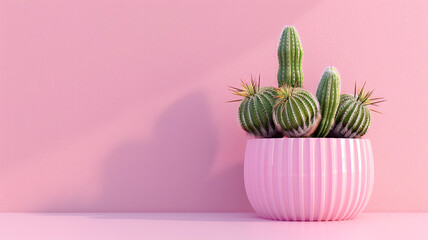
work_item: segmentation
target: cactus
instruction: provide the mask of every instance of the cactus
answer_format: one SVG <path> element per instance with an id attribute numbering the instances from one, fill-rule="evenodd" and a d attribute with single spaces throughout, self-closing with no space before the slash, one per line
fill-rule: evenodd
<path id="1" fill-rule="evenodd" d="M 230 102 L 241 101 L 238 112 L 239 121 L 242 128 L 247 132 L 257 137 L 262 137 L 266 138 L 273 137 L 278 137 L 282 135 L 276 130 L 273 120 L 272 113 L 272 109 L 275 102 L 276 92 L 275 88 L 271 87 L 264 87 L 260 88 L 260 78 L 257 84 L 252 78 L 250 85 L 242 81 L 242 89 L 230 87 L 234 94 L 243 97 L 243 99 L 234 100 Z"/>
<path id="2" fill-rule="evenodd" d="M 367 131 L 370 125 L 370 111 L 378 112 L 367 107 L 370 105 L 377 106 L 378 103 L 386 101 L 382 98 L 371 98 L 373 91 L 365 92 L 364 85 L 357 95 L 355 86 L 354 95 L 344 94 L 341 95 L 338 109 L 336 114 L 334 126 L 328 136 L 336 137 L 355 138 L 363 136 Z"/>
<path id="3" fill-rule="evenodd" d="M 336 68 L 332 67 L 328 67 L 324 72 L 319 83 L 316 94 L 317 99 L 320 104 L 321 114 L 322 118 L 320 123 L 314 135 L 314 136 L 319 137 L 324 137 L 328 134 L 334 123 L 334 121 L 339 104 L 340 96 L 340 87 L 341 83 L 340 80 L 340 76 Z"/>
<path id="4" fill-rule="evenodd" d="M 277 88 L 277 101 L 273 109 L 273 118 L 278 130 L 282 132 L 285 136 L 292 137 L 308 137 L 315 131 L 320 121 L 321 117 L 319 108 L 319 104 L 315 97 L 307 91 L 301 88 L 283 87 Z"/>
<path id="5" fill-rule="evenodd" d="M 283 30 L 280 39 L 278 50 L 279 68 L 277 76 L 278 80 L 278 87 L 286 86 L 293 87 L 302 87 L 303 76 L 302 65 L 302 61 L 303 51 L 301 45 L 299 36 L 297 32 L 294 27 L 287 26 Z"/>

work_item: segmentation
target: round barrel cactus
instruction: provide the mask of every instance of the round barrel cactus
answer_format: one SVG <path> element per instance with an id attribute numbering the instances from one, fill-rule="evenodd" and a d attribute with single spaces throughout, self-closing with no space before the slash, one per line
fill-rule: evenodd
<path id="1" fill-rule="evenodd" d="M 273 110 L 273 118 L 278 130 L 282 132 L 284 136 L 291 137 L 309 137 L 316 129 L 321 119 L 319 103 L 315 97 L 307 91 L 301 88 L 283 87 L 277 89 L 277 100 Z"/>
<path id="2" fill-rule="evenodd" d="M 351 138 L 363 136 L 367 131 L 370 124 L 370 112 L 368 108 L 355 98 L 351 95 L 347 94 L 342 94 L 340 97 L 340 101 L 335 123 L 331 132 L 331 136 L 338 137 Z"/>
<path id="3" fill-rule="evenodd" d="M 344 94 L 341 95 L 338 109 L 336 115 L 334 125 L 329 135 L 333 137 L 356 138 L 363 136 L 367 131 L 370 125 L 370 111 L 376 111 L 372 109 L 369 109 L 369 105 L 377 106 L 377 102 L 378 103 L 385 101 L 383 98 L 370 98 L 374 91 L 364 92 L 364 86 L 357 95 L 355 87 L 354 95 Z"/>
<path id="4" fill-rule="evenodd" d="M 266 138 L 273 137 L 280 137 L 281 135 L 276 129 L 273 121 L 272 110 L 275 103 L 276 91 L 274 87 L 260 87 L 260 82 L 257 83 L 252 79 L 250 84 L 242 82 L 242 89 L 235 88 L 231 88 L 235 95 L 241 96 L 244 98 L 235 101 L 241 101 L 238 112 L 238 116 L 241 127 L 248 133 L 257 137 L 262 137 Z"/>
<path id="5" fill-rule="evenodd" d="M 277 76 L 278 80 L 278 87 L 286 86 L 293 87 L 302 87 L 303 77 L 302 63 L 303 51 L 298 33 L 294 27 L 288 26 L 283 29 L 280 39 L 278 48 L 278 52 L 279 68 Z"/>
<path id="6" fill-rule="evenodd" d="M 340 95 L 340 87 L 341 83 L 340 80 L 340 76 L 336 68 L 332 67 L 328 67 L 324 72 L 322 76 L 319 84 L 317 89 L 316 96 L 320 104 L 321 116 L 322 116 L 321 121 L 314 135 L 316 137 L 326 137 L 333 125 L 337 110 L 339 105 Z"/>

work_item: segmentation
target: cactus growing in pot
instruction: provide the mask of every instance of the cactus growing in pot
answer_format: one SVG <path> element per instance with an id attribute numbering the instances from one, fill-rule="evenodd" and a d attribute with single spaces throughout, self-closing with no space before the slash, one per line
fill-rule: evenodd
<path id="1" fill-rule="evenodd" d="M 302 87 L 303 77 L 302 63 L 303 51 L 298 33 L 294 27 L 287 26 L 283 30 L 281 35 L 277 53 L 278 53 L 279 67 L 277 76 L 278 80 L 278 87 L 286 86 L 293 87 Z"/>
<path id="2" fill-rule="evenodd" d="M 242 81 L 242 89 L 230 87 L 234 94 L 243 97 L 242 99 L 234 100 L 229 102 L 241 102 L 238 111 L 238 116 L 241 127 L 248 133 L 257 137 L 262 137 L 266 138 L 273 137 L 277 137 L 281 136 L 279 132 L 276 129 L 273 121 L 272 112 L 273 105 L 275 104 L 276 90 L 272 87 L 260 87 L 260 76 L 258 83 L 252 78 L 249 84 Z"/>
<path id="3" fill-rule="evenodd" d="M 370 124 L 370 106 L 385 101 L 381 98 L 371 98 L 373 91 L 365 92 L 363 87 L 359 93 L 354 90 L 354 95 L 340 94 L 341 81 L 337 69 L 329 67 L 324 71 L 317 89 L 316 97 L 302 88 L 302 50 L 298 34 L 293 27 L 286 27 L 282 32 L 278 50 L 279 67 L 278 76 L 278 88 L 267 87 L 262 88 L 252 79 L 250 84 L 242 83 L 243 89 L 232 88 L 233 93 L 244 98 L 234 101 L 242 101 L 239 110 L 239 118 L 242 128 L 249 133 L 261 138 L 248 140 L 244 160 L 244 180 L 246 192 L 251 205 L 260 217 L 269 219 L 293 221 L 323 221 L 351 219 L 364 209 L 368 202 L 373 188 L 374 172 L 373 157 L 370 140 L 366 139 L 348 139 L 365 135 Z M 286 138 L 270 138 L 281 134 Z M 328 136 L 341 138 L 324 138 Z"/>
<path id="4" fill-rule="evenodd" d="M 377 106 L 378 103 L 386 101 L 385 99 L 381 98 L 371 98 L 373 90 L 368 92 L 364 91 L 364 85 L 357 95 L 356 87 L 355 85 L 354 95 L 344 94 L 341 95 L 338 109 L 336 113 L 335 122 L 333 127 L 329 135 L 333 137 L 356 138 L 363 136 L 367 131 L 370 125 L 370 111 L 378 112 L 373 109 L 369 109 L 369 105 Z"/>
<path id="5" fill-rule="evenodd" d="M 284 136 L 293 137 L 308 137 L 316 130 L 321 118 L 319 104 L 315 97 L 307 91 L 301 88 L 285 87 L 281 87 L 277 89 L 277 101 L 273 109 L 273 118 L 278 130 L 282 132 Z"/>
<path id="6" fill-rule="evenodd" d="M 320 104 L 321 114 L 322 118 L 319 126 L 313 136 L 320 137 L 326 137 L 333 125 L 337 110 L 339 105 L 340 95 L 340 87 L 341 83 L 340 80 L 340 76 L 336 68 L 332 67 L 328 67 L 324 72 L 322 76 L 319 84 L 317 89 L 316 96 Z"/>

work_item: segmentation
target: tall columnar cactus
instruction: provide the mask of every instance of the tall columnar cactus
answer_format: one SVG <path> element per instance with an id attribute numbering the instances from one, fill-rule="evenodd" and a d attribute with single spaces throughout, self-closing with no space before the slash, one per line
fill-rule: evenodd
<path id="1" fill-rule="evenodd" d="M 303 76 L 302 63 L 303 50 L 301 46 L 299 35 L 294 27 L 287 26 L 283 30 L 280 39 L 278 50 L 279 68 L 277 76 L 278 80 L 278 87 L 286 86 L 293 87 L 302 87 Z"/>
<path id="2" fill-rule="evenodd" d="M 333 125 L 337 110 L 339 105 L 340 95 L 340 88 L 341 84 L 340 80 L 340 76 L 336 68 L 332 67 L 328 67 L 324 72 L 319 83 L 316 94 L 317 99 L 320 104 L 321 114 L 322 118 L 320 123 L 314 135 L 314 136 L 319 137 L 326 137 Z"/>
<path id="3" fill-rule="evenodd" d="M 285 136 L 292 137 L 308 137 L 316 130 L 321 118 L 319 104 L 315 97 L 307 91 L 301 88 L 282 87 L 277 90 L 277 101 L 273 109 L 273 118 L 278 130 L 282 132 Z"/>
<path id="4" fill-rule="evenodd" d="M 367 106 L 372 105 L 377 106 L 377 102 L 378 103 L 385 101 L 383 98 L 370 98 L 374 91 L 364 92 L 364 85 L 357 96 L 356 89 L 354 91 L 354 95 L 344 94 L 341 95 L 340 98 L 339 106 L 337 111 L 334 125 L 329 135 L 335 137 L 354 138 L 363 136 L 367 131 L 370 125 L 370 110 L 375 112 Z"/>
<path id="5" fill-rule="evenodd" d="M 243 99 L 231 101 L 241 101 L 238 112 L 239 121 L 242 128 L 247 132 L 257 137 L 262 137 L 266 138 L 273 137 L 278 137 L 282 135 L 276 130 L 273 120 L 272 113 L 273 105 L 275 104 L 276 90 L 272 87 L 264 87 L 260 88 L 260 81 L 257 83 L 252 79 L 250 84 L 242 82 L 242 89 L 231 87 L 234 94 L 243 97 Z"/>

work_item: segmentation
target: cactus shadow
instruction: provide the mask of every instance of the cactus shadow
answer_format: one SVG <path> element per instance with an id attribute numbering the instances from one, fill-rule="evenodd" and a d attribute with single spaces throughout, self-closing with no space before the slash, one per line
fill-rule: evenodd
<path id="1" fill-rule="evenodd" d="M 194 209 L 195 204 L 203 208 L 210 203 L 209 199 L 210 189 L 206 187 L 209 181 L 208 174 L 216 154 L 218 146 L 218 141 L 215 127 L 212 121 L 207 100 L 202 93 L 193 92 L 174 102 L 161 114 L 154 126 L 151 136 L 143 138 L 130 139 L 117 146 L 105 160 L 103 176 L 104 187 L 98 202 L 93 207 L 99 210 L 120 211 L 172 211 Z"/>

